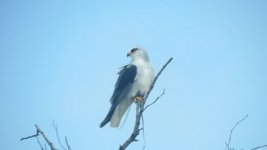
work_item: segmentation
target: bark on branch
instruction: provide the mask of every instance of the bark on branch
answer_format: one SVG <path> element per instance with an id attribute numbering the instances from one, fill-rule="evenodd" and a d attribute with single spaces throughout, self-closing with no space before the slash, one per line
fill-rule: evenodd
<path id="1" fill-rule="evenodd" d="M 155 77 L 148 91 L 143 100 L 143 101 L 138 102 L 136 106 L 136 119 L 134 128 L 132 133 L 128 139 L 119 147 L 119 150 L 125 150 L 132 142 L 139 141 L 135 138 L 139 135 L 139 133 L 142 129 L 139 128 L 141 119 L 142 117 L 143 112 L 149 107 L 155 103 L 156 103 L 159 98 L 163 95 L 164 95 L 165 91 L 165 89 L 163 92 L 155 101 L 145 107 L 145 103 L 150 93 L 153 89 L 156 82 L 159 76 L 160 76 L 163 71 L 167 66 L 173 59 L 174 58 L 170 58 L 163 66 L 156 76 Z"/>

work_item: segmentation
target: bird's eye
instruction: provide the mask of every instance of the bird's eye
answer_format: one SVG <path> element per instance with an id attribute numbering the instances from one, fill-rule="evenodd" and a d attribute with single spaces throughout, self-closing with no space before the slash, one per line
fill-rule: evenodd
<path id="1" fill-rule="evenodd" d="M 131 53 L 133 53 L 139 49 L 137 48 L 133 48 L 131 51 Z"/>

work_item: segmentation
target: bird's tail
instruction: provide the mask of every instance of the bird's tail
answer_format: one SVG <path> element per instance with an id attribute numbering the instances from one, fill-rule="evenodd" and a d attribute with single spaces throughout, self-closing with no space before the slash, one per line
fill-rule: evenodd
<path id="1" fill-rule="evenodd" d="M 133 101 L 130 99 L 126 99 L 128 100 L 125 100 L 118 104 L 114 111 L 112 117 L 111 115 L 110 122 L 111 122 L 110 125 L 112 127 L 118 127 L 120 123 L 120 121 L 122 117 L 126 111 L 132 103 Z"/>
<path id="2" fill-rule="evenodd" d="M 113 104 L 110 109 L 107 115 L 104 120 L 100 123 L 100 128 L 102 128 L 104 126 L 110 121 L 113 114 L 115 110 L 116 106 L 116 105 Z"/>

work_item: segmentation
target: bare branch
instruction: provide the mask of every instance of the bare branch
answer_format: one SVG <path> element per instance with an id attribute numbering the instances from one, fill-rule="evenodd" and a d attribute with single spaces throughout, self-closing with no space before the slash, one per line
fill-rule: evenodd
<path id="1" fill-rule="evenodd" d="M 230 148 L 230 144 L 232 139 L 233 130 L 234 131 L 236 127 L 248 117 L 248 115 L 247 115 L 244 117 L 236 123 L 232 129 L 231 129 L 228 142 L 226 142 L 226 145 L 225 150 L 235 150 L 235 148 Z M 267 147 L 267 145 L 264 145 L 260 146 L 250 149 L 251 150 L 261 149 L 262 148 Z"/>
<path id="2" fill-rule="evenodd" d="M 35 137 L 38 137 L 39 135 L 40 134 L 44 139 L 49 146 L 51 150 L 57 150 L 54 146 L 52 142 L 48 139 L 44 132 L 39 128 L 37 124 L 35 124 L 36 130 L 37 133 L 34 135 L 22 138 L 21 139 L 20 141 L 28 139 Z"/>
<path id="3" fill-rule="evenodd" d="M 144 99 L 144 102 L 146 100 L 150 93 L 153 89 L 156 82 L 158 78 L 161 74 L 163 71 L 167 66 L 173 59 L 172 56 L 165 64 L 158 73 L 155 77 L 151 85 L 149 90 L 146 95 Z"/>
<path id="4" fill-rule="evenodd" d="M 65 136 L 65 142 L 69 150 L 71 150 L 71 148 L 68 142 L 67 136 Z"/>
<path id="5" fill-rule="evenodd" d="M 139 129 L 140 121 L 142 115 L 141 110 L 142 102 L 138 102 L 140 103 L 137 103 L 136 112 L 136 120 L 133 132 L 129 138 L 125 141 L 123 145 L 120 146 L 119 150 L 125 150 L 132 142 L 137 141 L 139 141 L 135 138 L 139 135 L 140 130 L 141 130 L 143 129 Z"/>
<path id="6" fill-rule="evenodd" d="M 59 135 L 57 126 L 53 120 L 53 126 L 56 132 L 56 136 L 59 144 L 63 150 L 67 150 L 69 149 L 65 148 L 61 142 Z"/>
<path id="7" fill-rule="evenodd" d="M 244 117 L 236 123 L 232 129 L 231 129 L 228 142 L 226 142 L 226 145 L 225 150 L 233 150 L 233 148 L 230 148 L 230 144 L 232 139 L 232 134 L 236 127 L 248 117 L 248 115 L 247 115 Z"/>
<path id="8" fill-rule="evenodd" d="M 44 132 L 39 128 L 37 124 L 35 124 L 35 126 L 37 130 L 42 136 L 49 146 L 51 150 L 57 150 L 54 146 L 52 142 L 48 139 Z"/>
<path id="9" fill-rule="evenodd" d="M 161 95 L 160 95 L 155 99 L 157 100 L 155 100 L 151 103 L 146 106 L 142 111 L 143 112 L 149 107 L 156 103 L 165 93 L 165 89 L 164 89 Z"/>
<path id="10" fill-rule="evenodd" d="M 252 149 L 250 150 L 254 150 L 262 148 L 267 147 L 267 145 L 262 145 L 264 146 L 259 146 Z"/>
<path id="11" fill-rule="evenodd" d="M 34 137 L 38 137 L 39 133 L 39 132 L 40 131 L 36 130 L 36 134 L 29 136 L 21 138 L 20 141 L 26 140 Z"/>
<path id="12" fill-rule="evenodd" d="M 134 128 L 132 133 L 128 139 L 119 147 L 119 150 L 124 150 L 133 142 L 137 141 L 136 137 L 140 134 L 138 133 L 143 129 L 139 129 L 140 123 L 141 117 L 142 119 L 142 114 L 146 108 L 147 108 L 155 103 L 164 93 L 160 96 L 153 102 L 150 104 L 145 108 L 144 107 L 146 101 L 151 91 L 152 91 L 157 80 L 160 75 L 167 66 L 173 59 L 174 58 L 170 58 L 161 69 L 155 77 L 148 91 L 143 100 L 144 101 L 137 102 L 136 111 L 136 119 Z"/>
<path id="13" fill-rule="evenodd" d="M 37 141 L 39 146 L 40 146 L 41 150 L 45 150 L 44 149 L 37 135 L 36 137 Z"/>

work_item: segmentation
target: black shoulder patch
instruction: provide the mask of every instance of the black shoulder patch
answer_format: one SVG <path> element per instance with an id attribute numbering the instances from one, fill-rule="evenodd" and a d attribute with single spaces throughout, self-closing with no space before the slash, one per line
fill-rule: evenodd
<path id="1" fill-rule="evenodd" d="M 119 72 L 119 76 L 116 84 L 115 90 L 117 90 L 121 89 L 125 87 L 134 81 L 135 78 L 137 73 L 137 67 L 134 65 L 126 65 L 128 66 L 124 66 L 122 70 Z"/>

